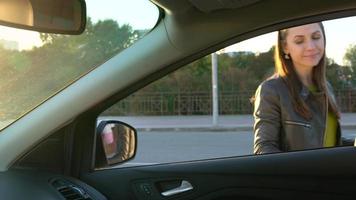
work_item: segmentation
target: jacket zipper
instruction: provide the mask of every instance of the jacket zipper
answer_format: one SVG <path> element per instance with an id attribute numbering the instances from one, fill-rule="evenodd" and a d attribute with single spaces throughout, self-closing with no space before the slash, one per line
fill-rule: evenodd
<path id="1" fill-rule="evenodd" d="M 311 128 L 311 124 L 299 122 L 286 120 L 285 122 L 286 124 L 295 125 L 303 126 L 307 128 Z"/>

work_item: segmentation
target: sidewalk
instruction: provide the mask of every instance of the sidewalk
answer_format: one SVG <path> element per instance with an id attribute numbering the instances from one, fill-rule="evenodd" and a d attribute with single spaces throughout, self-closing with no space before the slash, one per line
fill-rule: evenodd
<path id="1" fill-rule="evenodd" d="M 118 120 L 129 124 L 134 127 L 139 131 L 252 131 L 253 123 L 253 115 L 223 115 L 219 116 L 217 126 L 212 125 L 212 116 L 205 116 L 199 115 L 201 116 L 145 116 L 125 117 L 107 116 L 99 118 L 101 119 L 107 119 Z M 340 122 L 342 129 L 356 129 L 356 113 L 342 113 Z"/>

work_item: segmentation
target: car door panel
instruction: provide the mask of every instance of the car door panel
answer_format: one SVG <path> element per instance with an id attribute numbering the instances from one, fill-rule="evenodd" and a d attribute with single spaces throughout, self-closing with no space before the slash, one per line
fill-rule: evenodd
<path id="1" fill-rule="evenodd" d="M 82 174 L 82 179 L 102 192 L 110 199 L 190 199 L 208 200 L 235 199 L 241 198 L 248 199 L 297 199 L 309 197 L 315 199 L 351 199 L 356 182 L 354 169 L 356 165 L 355 157 L 356 151 L 353 147 L 341 147 L 337 149 L 325 149 L 256 156 L 235 157 L 198 161 L 123 168 L 100 170 L 89 173 Z M 193 189 L 170 196 L 164 196 L 162 193 L 179 187 L 182 181 L 188 181 Z"/>

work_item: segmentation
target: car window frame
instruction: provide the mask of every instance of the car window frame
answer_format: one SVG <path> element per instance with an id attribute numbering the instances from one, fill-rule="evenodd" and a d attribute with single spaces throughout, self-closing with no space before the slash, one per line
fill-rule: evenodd
<path id="1" fill-rule="evenodd" d="M 150 84 L 160 79 L 169 74 L 173 73 L 177 70 L 182 68 L 191 63 L 210 54 L 228 46 L 268 33 L 276 31 L 280 29 L 316 22 L 320 21 L 324 21 L 344 18 L 349 17 L 356 16 L 356 9 L 351 9 L 338 12 L 320 14 L 313 16 L 302 17 L 281 23 L 271 25 L 254 30 L 246 33 L 242 35 L 238 35 L 234 37 L 228 39 L 218 44 L 213 45 L 186 57 L 178 61 L 168 64 L 164 67 L 148 76 L 144 77 L 136 82 L 132 84 L 128 87 L 118 92 L 99 104 L 99 105 L 92 109 L 96 114 L 98 118 L 99 115 L 107 109 L 116 103 L 141 89 Z M 159 163 L 162 164 L 170 164 L 168 163 Z M 293 153 L 291 152 L 283 152 L 286 153 Z M 248 156 L 254 156 L 252 155 L 245 155 Z M 186 162 L 192 162 L 190 161 L 183 161 Z"/>

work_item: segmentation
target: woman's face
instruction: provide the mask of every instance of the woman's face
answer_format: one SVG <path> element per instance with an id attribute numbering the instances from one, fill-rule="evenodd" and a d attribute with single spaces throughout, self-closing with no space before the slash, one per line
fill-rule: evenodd
<path id="1" fill-rule="evenodd" d="M 284 45 L 284 53 L 289 54 L 295 67 L 300 68 L 312 68 L 318 64 L 322 57 L 325 49 L 324 38 L 320 25 L 316 23 L 311 24 L 290 28 L 287 31 L 286 39 Z"/>

